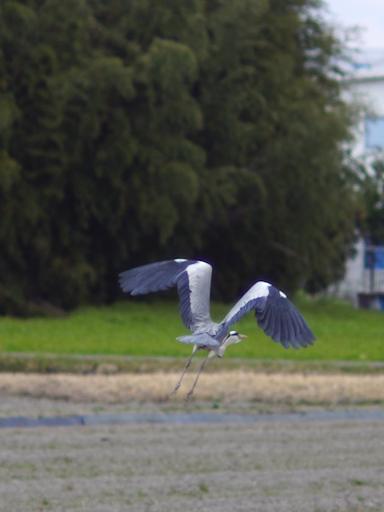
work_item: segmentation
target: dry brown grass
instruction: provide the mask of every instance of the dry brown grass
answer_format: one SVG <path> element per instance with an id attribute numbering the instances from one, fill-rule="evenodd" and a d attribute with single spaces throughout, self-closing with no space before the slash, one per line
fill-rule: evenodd
<path id="1" fill-rule="evenodd" d="M 377 403 L 384 402 L 384 375 L 378 374 L 366 375 L 340 374 L 264 373 L 236 370 L 217 373 L 206 373 L 202 375 L 194 396 L 199 400 L 243 401 L 294 404 L 302 403 L 315 404 L 336 404 Z M 90 401 L 112 403 L 126 403 L 132 401 L 163 401 L 174 386 L 180 374 L 167 372 L 144 374 L 88 375 L 56 374 L 52 375 L 38 374 L 0 373 L 0 392 L 4 394 L 65 399 L 78 402 L 83 401 Z M 183 400 L 194 376 L 190 373 L 186 378 L 183 386 L 172 400 L 177 401 Z"/>

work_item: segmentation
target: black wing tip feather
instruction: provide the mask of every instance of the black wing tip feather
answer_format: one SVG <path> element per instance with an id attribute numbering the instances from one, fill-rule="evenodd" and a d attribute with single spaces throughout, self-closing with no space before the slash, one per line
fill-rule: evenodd
<path id="1" fill-rule="evenodd" d="M 130 269 L 123 272 L 119 273 L 118 278 L 119 285 L 123 292 L 133 295 L 140 295 L 158 291 L 163 291 L 175 285 L 178 275 L 186 269 L 195 260 L 177 259 L 151 263 Z"/>
<path id="2" fill-rule="evenodd" d="M 277 290 L 273 290 L 261 309 L 256 308 L 255 311 L 258 323 L 264 332 L 276 342 L 280 343 L 285 349 L 292 348 L 298 349 L 308 347 L 314 343 L 315 337 L 300 313 L 292 303 L 286 298 L 281 296 Z"/>
<path id="3" fill-rule="evenodd" d="M 131 271 L 126 271 L 124 272 L 119 273 L 118 277 L 118 281 L 119 285 L 123 292 L 131 292 L 132 290 L 128 283 L 128 279 L 125 275 Z"/>
<path id="4" fill-rule="evenodd" d="M 292 348 L 296 349 L 305 348 L 312 345 L 316 339 L 312 332 L 305 323 L 305 329 L 298 332 L 293 335 L 288 336 L 283 334 L 280 332 L 273 332 L 264 330 L 268 336 L 270 336 L 274 341 L 279 343 L 283 345 L 287 349 Z"/>
<path id="5" fill-rule="evenodd" d="M 268 336 L 272 338 L 273 341 L 280 343 L 283 347 L 287 349 L 291 348 L 295 349 L 306 348 L 312 345 L 316 339 L 312 332 L 309 336 L 307 333 L 301 335 L 299 334 L 294 337 L 289 337 L 283 336 L 279 334 L 275 335 L 266 331 L 265 331 Z"/>
<path id="6" fill-rule="evenodd" d="M 306 348 L 309 346 L 313 345 L 316 338 L 311 332 L 307 333 L 308 332 L 303 332 L 298 334 L 293 337 L 279 336 L 277 337 L 271 336 L 273 340 L 278 342 L 282 344 L 286 348 L 293 348 L 295 349 Z"/>

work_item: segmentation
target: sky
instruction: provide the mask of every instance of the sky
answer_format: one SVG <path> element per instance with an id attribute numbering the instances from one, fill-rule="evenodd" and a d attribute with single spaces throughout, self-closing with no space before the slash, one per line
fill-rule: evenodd
<path id="1" fill-rule="evenodd" d="M 324 0 L 328 7 L 328 13 L 326 17 L 329 20 L 345 27 L 353 26 L 357 26 L 361 27 L 361 31 L 359 37 L 361 48 L 384 48 L 384 0 Z"/>

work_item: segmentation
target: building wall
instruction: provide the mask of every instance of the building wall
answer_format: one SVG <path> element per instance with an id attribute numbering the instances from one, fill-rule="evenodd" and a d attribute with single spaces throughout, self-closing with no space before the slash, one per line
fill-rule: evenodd
<path id="1" fill-rule="evenodd" d="M 347 101 L 351 101 L 364 106 L 365 113 L 356 127 L 355 134 L 355 143 L 353 149 L 353 156 L 365 160 L 369 159 L 372 155 L 377 153 L 377 151 L 367 148 L 366 143 L 365 123 L 366 117 L 384 117 L 384 76 L 374 79 L 370 78 L 366 80 L 353 81 L 349 81 L 345 84 L 344 97 Z"/>
<path id="2" fill-rule="evenodd" d="M 354 255 L 347 260 L 344 278 L 340 281 L 330 286 L 328 291 L 330 295 L 345 299 L 357 306 L 358 304 L 358 293 L 364 290 L 365 284 L 364 267 L 365 245 L 364 241 L 361 237 L 354 246 Z"/>
<path id="3" fill-rule="evenodd" d="M 359 294 L 377 294 L 384 295 L 384 274 L 383 261 L 377 261 L 373 268 L 369 268 L 366 255 L 367 249 L 373 249 L 367 246 L 363 238 L 359 238 L 354 247 L 354 254 L 347 260 L 345 272 L 343 279 L 329 287 L 328 291 L 330 295 L 345 299 L 358 306 L 358 298 Z M 378 309 L 382 309 L 381 305 L 375 304 L 371 301 L 373 306 Z M 381 247 L 380 251 L 383 255 L 383 247 Z"/>
<path id="4" fill-rule="evenodd" d="M 358 104 L 364 107 L 364 113 L 355 130 L 355 143 L 352 149 L 353 156 L 368 165 L 380 155 L 384 155 L 384 129 L 382 147 L 367 147 L 367 128 L 371 119 L 376 119 L 381 122 L 380 117 L 384 125 L 384 50 L 361 57 L 367 59 L 365 64 L 362 60 L 362 65 L 350 74 L 350 78 L 344 82 L 344 99 Z M 328 290 L 331 294 L 351 301 L 354 305 L 358 306 L 358 293 L 368 294 L 372 292 L 384 293 L 384 269 L 375 269 L 373 274 L 365 265 L 365 256 L 366 248 L 364 240 L 360 237 L 355 246 L 354 254 L 346 263 L 346 268 L 343 280 L 331 286 Z"/>

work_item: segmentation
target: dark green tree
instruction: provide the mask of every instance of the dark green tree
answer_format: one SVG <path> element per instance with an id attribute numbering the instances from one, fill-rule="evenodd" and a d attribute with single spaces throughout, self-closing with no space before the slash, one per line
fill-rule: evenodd
<path id="1" fill-rule="evenodd" d="M 227 223 L 216 227 L 209 251 L 223 266 L 223 272 L 227 273 L 226 288 L 231 281 L 237 287 L 241 273 L 244 280 L 253 280 L 256 274 L 281 284 L 291 290 L 307 284 L 312 289 L 319 289 L 335 279 L 342 268 L 353 231 L 355 202 L 349 174 L 343 162 L 342 142 L 348 140 L 351 115 L 340 97 L 340 72 L 334 64 L 337 58 L 342 58 L 342 48 L 330 30 L 318 17 L 319 2 L 296 0 L 259 2 L 245 1 L 235 2 L 207 2 L 212 6 L 208 19 L 212 53 L 206 60 L 200 92 L 206 124 L 201 140 L 207 151 L 209 165 L 217 170 L 230 163 L 238 169 L 236 183 L 243 183 L 246 175 L 249 183 L 233 193 L 234 205 L 229 208 Z M 221 258 L 223 249 L 227 257 Z"/>
<path id="2" fill-rule="evenodd" d="M 129 266 L 167 257 L 202 257 L 218 266 L 219 295 L 226 299 L 255 279 L 264 277 L 292 290 L 302 285 L 317 290 L 339 276 L 354 229 L 355 195 L 353 177 L 343 159 L 343 143 L 349 139 L 350 114 L 340 95 L 339 71 L 334 63 L 343 56 L 340 44 L 319 15 L 322 3 L 314 0 L 194 0 L 190 1 L 170 0 L 2 0 L 0 11 L 0 310 L 27 314 L 54 306 L 71 308 L 85 301 L 110 301 L 117 297 L 116 273 Z"/>

